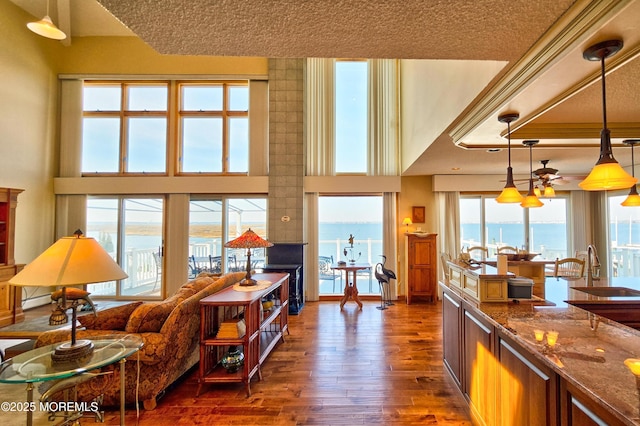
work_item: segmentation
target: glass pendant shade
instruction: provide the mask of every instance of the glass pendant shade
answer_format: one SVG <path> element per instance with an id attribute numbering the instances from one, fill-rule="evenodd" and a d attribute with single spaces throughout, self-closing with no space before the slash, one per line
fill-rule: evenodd
<path id="1" fill-rule="evenodd" d="M 630 189 L 629 193 L 627 197 L 621 204 L 622 206 L 629 207 L 635 207 L 640 206 L 640 196 L 637 191 L 637 188 L 635 184 L 632 185 Z M 628 140 L 624 140 L 623 143 L 631 147 L 632 169 L 632 173 L 635 178 L 635 169 L 634 150 L 634 146 L 639 143 L 640 143 L 640 139 L 632 139 Z"/>
<path id="2" fill-rule="evenodd" d="M 556 196 L 555 191 L 553 187 L 549 184 L 546 184 L 544 188 L 544 192 L 543 194 L 544 198 L 552 198 Z"/>
<path id="3" fill-rule="evenodd" d="M 539 199 L 536 194 L 534 188 L 532 166 L 532 146 L 539 142 L 536 140 L 527 140 L 522 142 L 524 145 L 529 147 L 530 165 L 530 169 L 529 190 L 526 196 L 521 203 L 521 207 L 526 208 L 535 208 L 540 207 L 544 205 Z"/>
<path id="4" fill-rule="evenodd" d="M 633 185 L 631 188 L 629 193 L 627 197 L 621 204 L 622 206 L 629 207 L 636 207 L 640 206 L 640 196 L 637 191 L 636 185 Z"/>
<path id="5" fill-rule="evenodd" d="M 541 191 L 539 187 L 537 186 L 535 186 L 534 189 L 534 194 L 538 197 L 542 196 L 541 195 Z"/>
<path id="6" fill-rule="evenodd" d="M 501 203 L 522 203 L 523 198 L 516 187 L 513 178 L 513 173 L 511 165 L 510 138 L 510 123 L 518 119 L 520 114 L 514 113 L 509 114 L 505 114 L 498 117 L 499 122 L 507 123 L 508 127 L 507 133 L 508 139 L 508 163 L 506 184 L 500 195 L 496 198 L 496 202 Z"/>
<path id="7" fill-rule="evenodd" d="M 583 56 L 586 60 L 595 61 L 600 61 L 601 67 L 602 96 L 603 118 L 603 128 L 600 135 L 600 156 L 595 166 L 586 178 L 578 185 L 584 190 L 591 191 L 624 189 L 629 188 L 637 183 L 637 179 L 629 175 L 619 164 L 613 156 L 610 136 L 610 132 L 607 127 L 606 110 L 605 58 L 612 56 L 620 50 L 623 46 L 622 40 L 609 40 L 595 44 L 584 51 Z"/>

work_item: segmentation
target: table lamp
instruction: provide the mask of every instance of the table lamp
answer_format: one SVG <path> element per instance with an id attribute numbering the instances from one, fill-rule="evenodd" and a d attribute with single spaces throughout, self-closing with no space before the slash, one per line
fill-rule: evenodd
<path id="1" fill-rule="evenodd" d="M 412 221 L 410 217 L 405 217 L 403 220 L 402 225 L 405 225 L 405 232 L 408 233 L 409 225 L 412 225 Z"/>
<path id="2" fill-rule="evenodd" d="M 54 362 L 76 362 L 84 359 L 93 352 L 93 343 L 88 340 L 76 341 L 76 320 L 78 300 L 83 294 L 76 292 L 72 295 L 67 294 L 66 287 L 71 286 L 111 281 L 129 277 L 95 239 L 83 237 L 82 231 L 77 230 L 72 237 L 64 237 L 60 239 L 30 263 L 19 273 L 9 280 L 9 284 L 17 286 L 62 287 L 62 305 L 64 310 L 72 308 L 71 341 L 60 344 L 55 350 L 51 357 Z M 71 305 L 67 306 L 67 299 L 72 299 Z"/>
<path id="3" fill-rule="evenodd" d="M 224 247 L 237 249 L 246 248 L 247 250 L 247 255 L 246 276 L 244 280 L 240 282 L 240 286 L 248 286 L 257 285 L 257 281 L 251 278 L 251 248 L 264 248 L 273 246 L 273 243 L 263 239 L 249 228 L 249 229 L 235 239 L 224 244 Z"/>

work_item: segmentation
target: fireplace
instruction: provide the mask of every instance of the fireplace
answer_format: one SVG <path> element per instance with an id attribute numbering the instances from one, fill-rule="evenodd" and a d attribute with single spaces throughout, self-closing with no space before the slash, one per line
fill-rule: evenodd
<path id="1" fill-rule="evenodd" d="M 299 313 L 304 304 L 303 263 L 304 265 L 304 246 L 308 243 L 274 243 L 273 247 L 268 247 L 266 250 L 267 261 L 263 269 L 264 272 L 286 272 L 290 274 L 289 291 L 289 313 L 294 315 Z"/>

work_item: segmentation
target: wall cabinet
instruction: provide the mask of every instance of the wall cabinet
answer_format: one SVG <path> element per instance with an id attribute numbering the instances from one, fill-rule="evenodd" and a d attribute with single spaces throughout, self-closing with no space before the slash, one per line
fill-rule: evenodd
<path id="1" fill-rule="evenodd" d="M 5 188 L 0 188 L 0 327 L 11 324 L 24 320 L 24 315 L 21 305 L 21 289 L 5 283 L 20 271 L 24 265 L 19 265 L 15 264 L 14 254 L 15 232 L 15 225 L 17 202 L 17 197 L 22 191 L 21 189 Z"/>
<path id="2" fill-rule="evenodd" d="M 256 373 L 261 380 L 261 365 L 279 342 L 284 342 L 284 331 L 288 332 L 288 311 L 289 275 L 285 273 L 254 274 L 253 278 L 261 282 L 268 281 L 273 283 L 265 288 L 257 290 L 228 288 L 200 300 L 201 315 L 199 376 L 197 394 L 199 395 L 203 384 L 208 383 L 243 382 L 246 386 L 247 396 L 251 395 L 250 382 Z M 244 354 L 244 363 L 242 368 L 234 372 L 228 372 L 221 364 L 222 357 L 228 352 L 230 347 L 240 348 Z M 219 332 L 224 321 L 244 320 L 245 334 L 235 337 L 219 337 Z M 262 299 L 268 299 L 274 302 L 269 310 L 262 310 Z"/>
<path id="3" fill-rule="evenodd" d="M 437 292 L 437 270 L 438 266 L 437 247 L 436 240 L 437 234 L 407 234 L 405 247 L 406 251 L 406 269 L 405 274 L 407 281 L 407 304 L 411 304 L 413 297 L 423 297 L 431 301 L 435 300 Z"/>

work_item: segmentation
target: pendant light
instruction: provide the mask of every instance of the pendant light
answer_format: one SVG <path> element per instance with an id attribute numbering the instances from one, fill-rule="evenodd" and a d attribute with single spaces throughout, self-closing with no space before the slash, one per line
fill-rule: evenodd
<path id="1" fill-rule="evenodd" d="M 40 21 L 27 23 L 28 29 L 37 34 L 44 37 L 56 40 L 62 40 L 66 38 L 66 34 L 58 28 L 53 23 L 49 15 L 49 0 L 47 0 L 47 13 Z"/>
<path id="2" fill-rule="evenodd" d="M 622 206 L 629 207 L 635 207 L 640 206 L 640 196 L 637 191 L 636 185 L 633 184 L 626 199 L 621 203 Z M 622 141 L 623 143 L 630 146 L 632 155 L 631 154 L 632 164 L 632 174 L 635 178 L 634 146 L 639 143 L 640 143 L 640 139 L 630 139 Z"/>
<path id="3" fill-rule="evenodd" d="M 499 116 L 498 120 L 503 123 L 507 123 L 508 127 L 508 163 L 506 184 L 502 192 L 495 200 L 499 203 L 519 203 L 524 199 L 517 189 L 514 183 L 511 163 L 510 140 L 510 123 L 518 119 L 520 114 L 514 113 L 510 113 Z"/>
<path id="4" fill-rule="evenodd" d="M 538 140 L 525 140 L 522 144 L 529 147 L 530 168 L 529 191 L 524 199 L 521 203 L 521 206 L 525 208 L 533 208 L 540 207 L 544 205 L 539 199 L 536 195 L 534 191 L 532 163 L 532 147 L 538 143 Z"/>
<path id="5" fill-rule="evenodd" d="M 629 175 L 619 164 L 613 156 L 609 129 L 607 128 L 606 105 L 605 64 L 605 59 L 615 54 L 622 48 L 623 44 L 622 40 L 609 40 L 594 45 L 585 50 L 583 54 L 584 59 L 592 61 L 601 61 L 601 67 L 602 96 L 603 116 L 603 128 L 600 135 L 600 156 L 596 164 L 588 176 L 579 185 L 582 189 L 590 191 L 624 189 L 629 188 L 637 182 L 636 178 Z"/>

